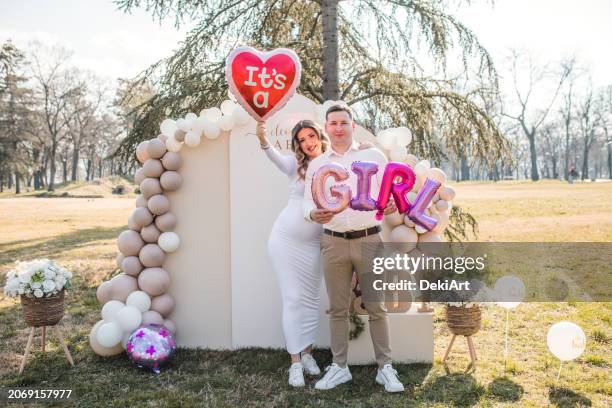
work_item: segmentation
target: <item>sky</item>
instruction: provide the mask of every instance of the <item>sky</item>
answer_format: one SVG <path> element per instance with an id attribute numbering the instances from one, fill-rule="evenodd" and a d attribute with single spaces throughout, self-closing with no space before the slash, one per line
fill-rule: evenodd
<path id="1" fill-rule="evenodd" d="M 153 63 L 170 55 L 184 37 L 189 27 L 174 28 L 173 21 L 157 22 L 143 8 L 127 15 L 118 10 L 110 0 L 0 0 L 0 42 L 10 38 L 19 46 L 25 48 L 30 40 L 37 40 L 49 44 L 60 44 L 74 52 L 72 64 L 92 71 L 111 80 L 118 77 L 133 77 Z M 575 54 L 590 69 L 596 85 L 612 84 L 612 23 L 612 0 L 583 0 L 579 3 L 573 0 L 496 0 L 493 7 L 486 1 L 456 10 L 449 10 L 477 34 L 480 40 L 494 57 L 500 72 L 504 70 L 502 57 L 510 47 L 529 50 L 543 62 L 553 62 L 566 55 Z"/>

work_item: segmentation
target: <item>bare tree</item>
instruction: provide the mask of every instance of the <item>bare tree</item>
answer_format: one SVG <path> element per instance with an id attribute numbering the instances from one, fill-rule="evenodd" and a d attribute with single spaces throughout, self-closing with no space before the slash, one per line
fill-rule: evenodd
<path id="1" fill-rule="evenodd" d="M 589 79 L 589 83 L 587 86 L 586 93 L 579 104 L 577 116 L 578 116 L 579 127 L 583 143 L 582 156 L 582 166 L 581 179 L 584 180 L 589 178 L 589 155 L 592 147 L 597 137 L 598 123 L 598 119 L 595 114 L 597 101 L 595 98 L 592 83 Z"/>

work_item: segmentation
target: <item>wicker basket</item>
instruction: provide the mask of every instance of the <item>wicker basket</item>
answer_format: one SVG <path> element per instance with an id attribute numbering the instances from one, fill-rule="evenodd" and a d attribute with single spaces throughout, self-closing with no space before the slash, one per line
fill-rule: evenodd
<path id="1" fill-rule="evenodd" d="M 62 319 L 64 312 L 64 290 L 51 297 L 35 298 L 22 295 L 21 300 L 23 315 L 24 319 L 29 326 L 37 327 L 44 326 L 52 326 L 56 324 Z"/>
<path id="2" fill-rule="evenodd" d="M 470 336 L 478 332 L 481 326 L 481 311 L 479 306 L 473 306 L 469 308 L 452 306 L 446 306 L 446 318 L 447 324 L 451 332 L 456 335 L 466 336 Z"/>

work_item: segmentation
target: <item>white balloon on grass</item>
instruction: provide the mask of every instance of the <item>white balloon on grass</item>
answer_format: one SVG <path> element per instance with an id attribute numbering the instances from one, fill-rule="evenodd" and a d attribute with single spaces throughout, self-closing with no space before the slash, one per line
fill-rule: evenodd
<path id="1" fill-rule="evenodd" d="M 166 147 L 168 151 L 173 152 L 178 152 L 180 151 L 182 147 L 182 143 L 178 141 L 173 137 L 171 137 L 166 140 Z"/>
<path id="2" fill-rule="evenodd" d="M 168 137 L 173 137 L 174 134 L 177 128 L 177 123 L 172 119 L 168 118 L 161 122 L 160 127 L 160 129 L 161 133 Z"/>
<path id="3" fill-rule="evenodd" d="M 98 343 L 104 347 L 110 348 L 114 347 L 119 344 L 123 336 L 123 332 L 119 323 L 114 321 L 104 323 L 98 328 L 97 333 L 97 337 Z"/>
<path id="4" fill-rule="evenodd" d="M 394 130 L 394 134 L 396 139 L 396 143 L 401 146 L 407 146 L 412 140 L 412 135 L 411 130 L 405 127 L 399 127 L 395 129 Z"/>
<path id="5" fill-rule="evenodd" d="M 204 113 L 203 117 L 209 121 L 213 123 L 217 123 L 222 117 L 222 113 L 220 109 L 215 107 L 213 107 L 204 111 Z"/>
<path id="6" fill-rule="evenodd" d="M 175 251 L 179 248 L 180 244 L 180 239 L 178 235 L 174 232 L 164 232 L 159 236 L 158 241 L 158 245 L 166 252 L 170 253 Z"/>
<path id="7" fill-rule="evenodd" d="M 228 116 L 224 115 L 219 121 L 218 124 L 219 128 L 224 131 L 231 131 L 234 126 L 235 123 L 233 118 L 231 117 L 233 116 Z"/>
<path id="8" fill-rule="evenodd" d="M 515 276 L 509 275 L 500 278 L 495 282 L 494 289 L 498 305 L 506 309 L 512 309 L 517 307 L 524 299 L 526 290 L 524 285 L 521 279 Z"/>
<path id="9" fill-rule="evenodd" d="M 137 308 L 133 306 L 125 306 L 116 315 L 115 319 L 121 328 L 123 332 L 131 332 L 137 328 L 141 324 L 142 320 L 142 312 Z"/>
<path id="10" fill-rule="evenodd" d="M 146 292 L 142 291 L 135 291 L 128 296 L 126 301 L 126 305 L 137 308 L 141 313 L 146 311 L 150 309 L 152 301 L 150 297 Z"/>
<path id="11" fill-rule="evenodd" d="M 230 100 L 226 100 L 221 103 L 220 108 L 220 109 L 223 114 L 224 115 L 228 116 L 232 116 L 236 106 L 236 105 L 237 104 Z"/>
<path id="12" fill-rule="evenodd" d="M 402 162 L 406 159 L 408 154 L 407 150 L 405 146 L 395 146 L 390 149 L 389 156 L 392 162 L 393 161 L 398 162 Z"/>
<path id="13" fill-rule="evenodd" d="M 219 127 L 216 123 L 208 122 L 205 127 L 204 130 L 204 136 L 209 139 L 214 139 L 218 138 L 221 132 L 220 128 Z"/>
<path id="14" fill-rule="evenodd" d="M 194 131 L 189 131 L 185 136 L 185 144 L 190 147 L 195 147 L 199 145 L 201 140 L 201 138 L 200 134 Z"/>
<path id="15" fill-rule="evenodd" d="M 586 345 L 586 337 L 584 331 L 576 324 L 566 321 L 562 321 L 554 324 L 549 330 L 547 336 L 547 345 L 552 354 L 553 354 L 562 361 L 569 361 L 578 357 L 584 352 Z"/>
<path id="16" fill-rule="evenodd" d="M 101 313 L 102 318 L 107 322 L 110 322 L 114 320 L 117 314 L 121 309 L 125 307 L 125 305 L 123 302 L 116 300 L 111 300 L 106 302 L 102 308 Z M 106 347 L 112 347 L 111 345 Z"/>

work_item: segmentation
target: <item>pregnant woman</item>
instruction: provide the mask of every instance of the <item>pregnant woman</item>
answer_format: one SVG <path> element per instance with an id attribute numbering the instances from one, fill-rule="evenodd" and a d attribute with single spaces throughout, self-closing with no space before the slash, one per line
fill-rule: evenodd
<path id="1" fill-rule="evenodd" d="M 274 223 L 268 242 L 268 251 L 278 279 L 283 304 L 282 321 L 287 351 L 291 356 L 292 363 L 289 370 L 289 385 L 297 387 L 305 386 L 303 370 L 312 375 L 320 375 L 320 370 L 311 353 L 318 328 L 318 313 L 322 276 L 320 260 L 320 243 L 322 228 L 320 224 L 304 221 L 302 202 L 304 194 L 304 178 L 309 162 L 324 152 L 329 147 L 329 141 L 317 124 L 309 120 L 302 120 L 296 124 L 292 131 L 291 147 L 294 155 L 284 155 L 270 145 L 265 135 L 265 122 L 258 122 L 256 134 L 267 156 L 289 179 L 289 201 Z"/>

